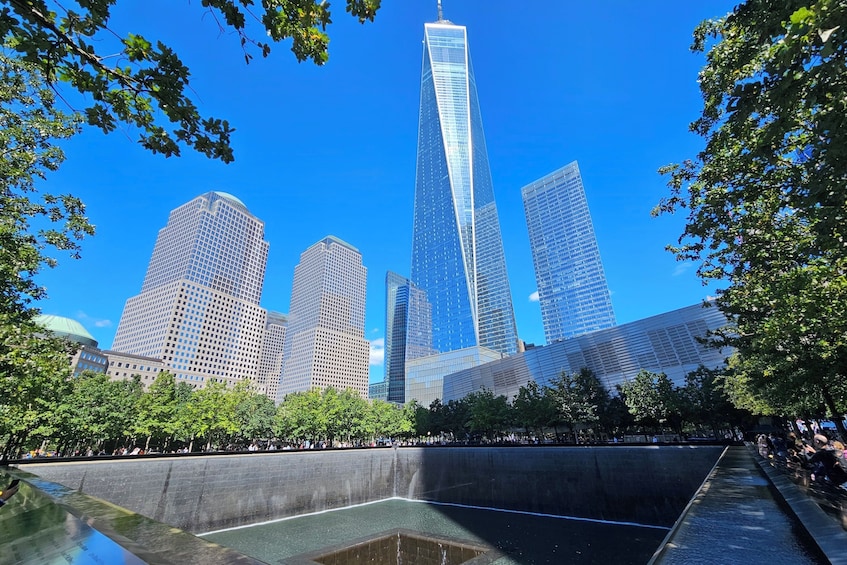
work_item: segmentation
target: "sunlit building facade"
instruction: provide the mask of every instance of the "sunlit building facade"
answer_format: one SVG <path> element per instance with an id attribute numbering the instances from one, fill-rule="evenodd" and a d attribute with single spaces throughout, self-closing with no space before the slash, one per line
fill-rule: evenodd
<path id="1" fill-rule="evenodd" d="M 469 54 L 466 28 L 439 18 L 438 22 L 425 24 L 420 106 L 411 273 L 410 279 L 424 292 L 431 307 L 432 349 L 442 353 L 478 346 L 508 355 L 516 352 L 518 339 L 475 81 Z"/>
<path id="2" fill-rule="evenodd" d="M 445 400 L 445 376 L 464 370 L 472 370 L 480 366 L 503 358 L 505 354 L 482 347 L 475 346 L 467 348 L 414 359 L 407 362 L 406 367 L 405 392 L 407 401 L 415 400 L 420 406 L 428 407 L 436 399 Z"/>
<path id="3" fill-rule="evenodd" d="M 160 230 L 140 293 L 127 301 L 119 323 L 112 350 L 160 360 L 178 379 L 199 388 L 214 380 L 231 385 L 243 379 L 255 381 L 266 324 L 266 311 L 259 306 L 263 284 L 269 244 L 264 239 L 264 224 L 250 212 L 238 198 L 224 192 L 208 192 L 173 210 L 165 227 Z"/>
<path id="4" fill-rule="evenodd" d="M 532 254 L 546 340 L 550 343 L 601 329 L 609 328 L 615 325 L 615 317 L 578 164 L 575 161 L 522 188 L 522 195 Z"/>
<path id="5" fill-rule="evenodd" d="M 315 388 L 322 390 L 330 386 L 339 390 L 352 389 L 358 392 L 362 398 L 368 398 L 369 364 L 369 343 L 364 337 L 365 306 L 367 269 L 362 263 L 361 253 L 353 246 L 333 236 L 327 236 L 304 251 L 295 270 L 282 362 L 282 377 L 276 396 L 279 402 L 288 394 Z"/>
<path id="6" fill-rule="evenodd" d="M 272 399 L 276 398 L 282 370 L 282 363 L 284 344 L 288 323 L 288 315 L 268 310 L 264 335 L 259 362 L 257 377 L 255 381 L 256 390 Z"/>
<path id="7" fill-rule="evenodd" d="M 523 353 L 447 375 L 443 378 L 443 401 L 455 400 L 484 388 L 511 400 L 530 381 L 549 386 L 562 372 L 572 374 L 584 368 L 590 369 L 608 389 L 614 390 L 616 386 L 634 378 L 640 370 L 665 373 L 676 386 L 684 386 L 686 375 L 702 366 L 711 369 L 721 368 L 732 351 L 728 347 L 722 350 L 709 347 L 700 341 L 709 332 L 725 326 L 728 319 L 712 304 L 708 307 L 698 304 L 636 321 L 562 340 L 543 346 L 528 349 Z"/>
<path id="8" fill-rule="evenodd" d="M 108 365 L 106 373 L 112 380 L 131 380 L 137 375 L 142 385 L 146 389 L 155 382 L 160 373 L 167 369 L 162 360 L 114 351 L 107 351 L 102 352 L 108 358 Z"/>

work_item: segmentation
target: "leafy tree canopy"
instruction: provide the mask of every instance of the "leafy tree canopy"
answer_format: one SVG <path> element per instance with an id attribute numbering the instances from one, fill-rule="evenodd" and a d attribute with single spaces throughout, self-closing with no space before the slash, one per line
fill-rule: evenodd
<path id="1" fill-rule="evenodd" d="M 717 334 L 715 342 L 735 347 L 739 353 L 735 369 L 748 391 L 767 391 L 762 401 L 782 413 L 793 408 L 782 401 L 800 395 L 803 406 L 824 403 L 831 414 L 842 414 L 847 408 L 844 383 L 847 367 L 847 150 L 847 0 L 747 0 L 723 18 L 703 22 L 695 31 L 692 50 L 707 53 L 707 63 L 698 77 L 704 102 L 702 115 L 691 124 L 691 130 L 706 139 L 706 146 L 695 158 L 661 169 L 669 177 L 670 196 L 661 202 L 654 213 L 687 210 L 687 224 L 677 246 L 670 247 L 679 260 L 699 262 L 698 274 L 705 282 L 718 281 L 726 284 L 716 302 L 733 324 Z"/>
<path id="2" fill-rule="evenodd" d="M 109 27 L 111 12 L 117 0 L 74 0 L 62 3 L 43 0 L 3 0 L 0 4 L 0 34 L 5 44 L 19 56 L 38 67 L 49 83 L 64 82 L 90 98 L 91 104 L 85 110 L 87 122 L 109 133 L 122 123 L 139 128 L 141 145 L 150 151 L 168 156 L 179 155 L 181 145 L 192 147 L 206 156 L 228 162 L 234 160 L 229 138 L 233 129 L 226 120 L 202 116 L 190 96 L 190 73 L 175 51 L 160 41 L 132 33 L 120 36 Z M 237 34 L 247 63 L 256 51 L 265 57 L 271 52 L 270 44 L 252 38 L 251 33 L 268 37 L 274 42 L 292 39 L 291 49 L 298 61 L 311 60 L 319 66 L 327 61 L 329 40 L 325 28 L 331 23 L 330 2 L 311 0 L 264 0 L 258 5 L 252 0 L 201 0 L 200 7 L 216 21 L 222 31 L 232 30 Z M 346 0 L 346 11 L 363 23 L 373 20 L 382 0 Z"/>
<path id="3" fill-rule="evenodd" d="M 48 436 L 55 432 L 56 408 L 68 391 L 70 372 L 68 357 L 75 349 L 67 341 L 44 337 L 44 329 L 33 321 L 37 312 L 32 303 L 44 296 L 44 289 L 34 281 L 41 267 L 56 265 L 55 251 L 77 256 L 81 239 L 95 230 L 85 217 L 83 204 L 73 196 L 44 193 L 35 198 L 36 182 L 58 167 L 65 157 L 54 141 L 69 137 L 78 130 L 78 120 L 55 109 L 53 92 L 46 87 L 36 67 L 0 54 L 0 437 L 5 438 L 5 454 L 11 453 L 29 437 Z"/>
<path id="4" fill-rule="evenodd" d="M 561 420 L 573 430 L 577 423 L 587 424 L 598 422 L 598 414 L 599 402 L 603 397 L 604 389 L 593 372 L 588 369 L 584 368 L 578 372 L 571 374 L 564 372 L 552 382 L 552 392 Z"/>
<path id="5" fill-rule="evenodd" d="M 57 263 L 50 250 L 66 251 L 74 257 L 78 256 L 80 239 L 95 232 L 86 217 L 83 204 L 73 196 L 44 193 L 35 198 L 37 181 L 58 168 L 64 159 L 63 153 L 54 141 L 70 137 L 79 129 L 79 119 L 55 109 L 53 92 L 44 84 L 42 77 L 34 66 L 0 54 L 0 192 L 0 310 L 21 321 L 37 313 L 29 310 L 31 303 L 43 297 L 44 289 L 35 283 L 34 277 L 43 266 L 53 266 Z"/>
<path id="6" fill-rule="evenodd" d="M 676 407 L 676 394 L 672 381 L 663 373 L 655 373 L 645 370 L 640 370 L 633 380 L 621 384 L 621 390 L 624 396 L 625 402 L 631 414 L 637 419 L 649 425 L 655 425 L 665 421 L 673 412 Z"/>

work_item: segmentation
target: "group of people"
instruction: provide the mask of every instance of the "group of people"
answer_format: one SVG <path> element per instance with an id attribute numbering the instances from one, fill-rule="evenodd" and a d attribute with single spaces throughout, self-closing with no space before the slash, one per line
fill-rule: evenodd
<path id="1" fill-rule="evenodd" d="M 814 482 L 830 484 L 836 486 L 847 484 L 847 457 L 844 444 L 837 440 L 832 440 L 822 433 L 816 433 L 810 442 L 792 432 L 787 435 L 781 433 L 773 432 L 768 435 L 760 434 L 757 438 L 757 446 L 761 456 L 790 464 L 798 465 L 808 470 L 810 479 Z"/>

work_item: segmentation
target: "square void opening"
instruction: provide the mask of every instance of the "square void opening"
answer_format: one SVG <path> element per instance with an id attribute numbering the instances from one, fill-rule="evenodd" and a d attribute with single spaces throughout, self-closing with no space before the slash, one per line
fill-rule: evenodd
<path id="1" fill-rule="evenodd" d="M 490 563 L 501 556 L 494 548 L 473 542 L 423 534 L 407 530 L 398 529 L 339 547 L 330 548 L 313 553 L 298 563 L 316 563 L 322 565 L 479 565 Z"/>

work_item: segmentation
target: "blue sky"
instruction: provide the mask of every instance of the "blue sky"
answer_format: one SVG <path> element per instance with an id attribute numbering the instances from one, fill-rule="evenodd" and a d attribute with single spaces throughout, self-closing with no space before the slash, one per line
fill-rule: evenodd
<path id="1" fill-rule="evenodd" d="M 409 275 L 423 23 L 436 20 L 436 0 L 385 0 L 375 22 L 361 26 L 343 11 L 343 0 L 335 0 L 329 62 L 323 67 L 297 63 L 285 44 L 275 45 L 270 57 L 245 65 L 236 35 L 220 32 L 198 2 L 154 0 L 143 3 L 119 1 L 111 27 L 162 40 L 177 51 L 191 70 L 196 102 L 204 114 L 228 119 L 236 129 L 233 139 L 236 161 L 228 166 L 185 150 L 182 157 L 169 159 L 148 154 L 135 143 L 138 132 L 126 127 L 107 136 L 91 127 L 65 144 L 67 161 L 41 185 L 54 193 L 72 193 L 82 198 L 98 234 L 84 243 L 82 260 L 61 259 L 58 268 L 43 271 L 37 280 L 49 290 L 41 311 L 78 319 L 105 348 L 110 348 L 125 300 L 139 292 L 158 231 L 165 225 L 170 210 L 211 189 L 233 193 L 263 222 L 270 249 L 261 306 L 287 313 L 294 271 L 301 252 L 329 233 L 359 248 L 368 271 L 366 337 L 373 341 L 371 380 L 382 380 L 380 348 L 385 328 L 385 272 L 390 270 Z M 676 241 L 684 224 L 684 216 L 651 218 L 650 209 L 668 192 L 658 167 L 695 156 L 703 142 L 687 130 L 702 108 L 696 79 L 705 57 L 690 53 L 691 32 L 702 19 L 722 16 L 734 6 L 731 2 L 599 1 L 589 7 L 573 2 L 518 2 L 501 0 L 443 0 L 445 18 L 467 26 L 502 231 L 519 335 L 529 343 L 545 343 L 539 305 L 530 298 L 536 288 L 520 193 L 524 185 L 572 161 L 578 160 L 619 325 L 699 302 L 714 291 L 702 286 L 692 264 L 678 263 L 663 247 Z"/>

